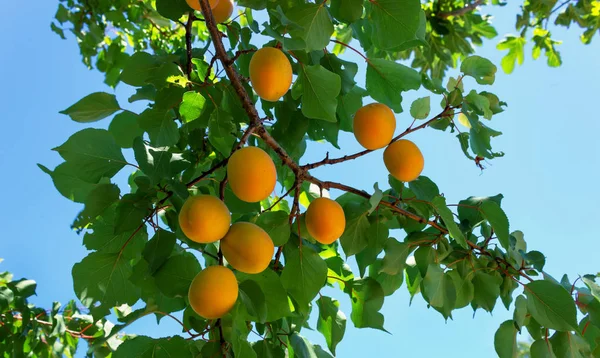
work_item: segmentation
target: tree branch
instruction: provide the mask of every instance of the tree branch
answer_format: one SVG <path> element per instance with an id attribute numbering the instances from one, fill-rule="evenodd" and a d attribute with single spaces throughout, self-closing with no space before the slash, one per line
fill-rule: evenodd
<path id="1" fill-rule="evenodd" d="M 194 17 L 194 12 L 191 10 L 188 17 L 188 21 L 185 26 L 186 34 L 185 32 L 186 48 L 187 61 L 186 72 L 189 81 L 191 79 L 192 65 L 192 28 Z"/>

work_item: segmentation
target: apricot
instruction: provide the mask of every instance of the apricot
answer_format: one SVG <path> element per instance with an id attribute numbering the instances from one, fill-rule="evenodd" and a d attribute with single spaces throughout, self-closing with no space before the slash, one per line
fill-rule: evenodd
<path id="1" fill-rule="evenodd" d="M 422 154 L 418 147 L 412 142 L 408 140 L 398 140 L 388 146 L 384 152 L 384 162 L 391 175 L 402 182 L 409 182 L 418 178 L 424 167 L 424 159 Z"/>
<path id="2" fill-rule="evenodd" d="M 212 12 L 216 22 L 219 24 L 224 22 L 229 19 L 233 12 L 234 5 L 233 0 L 219 0 L 217 4 L 213 9 Z"/>
<path id="3" fill-rule="evenodd" d="M 362 107 L 355 113 L 353 124 L 354 134 L 358 142 L 365 148 L 370 150 L 374 150 L 382 148 L 388 145 L 392 139 L 396 126 L 396 120 L 393 111 L 386 105 L 378 103 L 373 103 Z"/>
<path id="4" fill-rule="evenodd" d="M 255 147 L 246 147 L 237 151 L 230 157 L 227 167 L 227 172 L 229 183 L 233 192 L 240 200 L 251 203 L 260 201 L 268 198 L 275 188 L 277 177 L 275 165 L 269 155 L 262 149 Z"/>
<path id="5" fill-rule="evenodd" d="M 232 309 L 236 302 L 238 295 L 238 284 L 235 275 L 230 269 L 223 266 L 209 266 L 196 275 L 191 284 L 189 289 L 188 296 L 189 302 L 193 310 L 199 315 L 207 319 L 215 319 L 220 318 Z"/>
<path id="6" fill-rule="evenodd" d="M 274 244 L 268 233 L 258 226 L 252 223 L 244 222 L 239 222 L 232 225 L 228 233 L 220 242 L 222 251 L 224 256 L 230 265 L 235 269 L 242 272 L 250 274 L 262 273 L 268 266 L 274 253 Z"/>
<path id="7" fill-rule="evenodd" d="M 281 50 L 269 47 L 265 47 L 257 51 L 253 56 L 251 60 L 249 69 L 251 82 L 254 89 L 258 96 L 267 101 L 277 101 L 287 93 L 292 83 L 292 68 L 288 59 Z"/>
<path id="8" fill-rule="evenodd" d="M 193 9 L 199 11 L 201 11 L 200 2 L 201 0 L 186 0 L 187 4 Z M 215 9 L 219 2 L 219 0 L 209 0 L 209 4 L 211 8 L 211 9 Z"/>
<path id="9" fill-rule="evenodd" d="M 215 242 L 221 239 L 226 235 L 231 223 L 231 215 L 228 208 L 219 198 L 209 195 L 199 195 L 190 197 L 186 200 L 179 214 L 179 224 L 184 234 L 190 239 L 199 243 L 210 243 Z"/>
<path id="10" fill-rule="evenodd" d="M 322 197 L 311 202 L 306 212 L 306 226 L 309 233 L 315 240 L 323 244 L 329 245 L 339 238 L 344 233 L 346 222 L 344 212 L 340 204 L 333 200 Z"/>

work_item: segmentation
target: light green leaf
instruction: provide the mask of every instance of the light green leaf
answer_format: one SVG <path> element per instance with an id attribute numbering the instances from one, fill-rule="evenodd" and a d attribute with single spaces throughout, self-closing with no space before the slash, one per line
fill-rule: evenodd
<path id="1" fill-rule="evenodd" d="M 430 96 L 420 98 L 414 101 L 411 106 L 410 111 L 411 116 L 416 119 L 425 119 L 429 116 L 430 110 Z"/>
<path id="2" fill-rule="evenodd" d="M 464 60 L 461 65 L 460 69 L 465 75 L 473 77 L 479 84 L 486 85 L 490 85 L 494 83 L 495 79 L 495 75 L 497 68 L 491 61 L 485 58 L 476 55 L 472 55 Z"/>
<path id="3" fill-rule="evenodd" d="M 517 357 L 517 342 L 516 338 L 517 332 L 514 321 L 508 320 L 501 324 L 498 330 L 496 331 L 494 339 L 494 346 L 499 358 L 513 358 Z"/>
<path id="4" fill-rule="evenodd" d="M 513 318 L 518 327 L 522 327 L 525 326 L 527 315 L 528 314 L 527 307 L 527 300 L 524 295 L 520 295 L 516 298 L 515 303 L 515 308 Z"/>
<path id="5" fill-rule="evenodd" d="M 457 270 L 452 270 L 447 273 L 453 280 L 455 287 L 456 295 L 456 299 L 455 308 L 457 309 L 465 307 L 470 304 L 474 297 L 474 286 L 471 280 L 469 275 L 463 278 Z"/>
<path id="6" fill-rule="evenodd" d="M 481 115 L 488 120 L 492 118 L 493 114 L 492 110 L 490 108 L 490 103 L 488 98 L 482 95 L 477 94 L 476 90 L 472 90 L 465 98 L 465 100 L 470 106 L 474 108 L 477 114 Z"/>
<path id="7" fill-rule="evenodd" d="M 310 248 L 304 245 L 301 250 L 292 242 L 288 242 L 284 248 L 284 255 L 286 264 L 281 276 L 281 281 L 283 285 L 299 305 L 306 307 L 318 293 L 325 283 L 327 276 L 327 265 L 319 255 Z"/>
<path id="8" fill-rule="evenodd" d="M 577 329 L 576 307 L 573 298 L 561 285 L 545 280 L 530 282 L 525 289 L 525 293 L 527 296 L 528 309 L 533 318 L 543 326 L 547 328 L 562 331 L 568 331 Z"/>
<path id="9" fill-rule="evenodd" d="M 273 212 L 265 212 L 260 215 L 256 223 L 259 226 L 265 230 L 273 241 L 275 246 L 282 246 L 286 244 L 289 239 L 291 231 L 288 220 L 290 215 L 284 211 L 275 211 Z"/>
<path id="10" fill-rule="evenodd" d="M 377 101 L 387 105 L 397 113 L 402 113 L 402 108 L 401 104 L 402 100 L 401 92 L 412 90 L 417 90 L 421 84 L 421 77 L 415 70 L 395 62 L 383 59 L 370 59 L 368 63 L 366 78 L 366 88 L 372 98 Z"/>
<path id="11" fill-rule="evenodd" d="M 114 95 L 103 92 L 96 92 L 85 97 L 70 107 L 60 112 L 62 114 L 69 115 L 73 121 L 81 123 L 88 123 L 97 121 L 107 117 L 121 109 Z"/>
<path id="12" fill-rule="evenodd" d="M 350 202 L 343 206 L 346 220 L 346 226 L 344 232 L 340 238 L 340 242 L 347 257 L 357 254 L 367 247 L 368 241 L 367 233 L 370 226 L 367 216 L 368 214 L 368 205 L 356 202 Z"/>
<path id="13" fill-rule="evenodd" d="M 555 332 L 553 336 L 550 339 L 551 346 L 556 357 L 563 358 L 589 358 L 591 355 L 590 348 L 587 342 L 581 337 L 570 332 Z"/>
<path id="14" fill-rule="evenodd" d="M 344 337 L 346 326 L 346 317 L 343 312 L 339 308 L 340 303 L 336 300 L 326 296 L 322 296 L 317 302 L 319 309 L 319 314 L 317 324 L 318 331 L 322 333 L 325 338 L 328 347 L 333 354 L 335 354 L 335 349 L 338 344 Z"/>
<path id="15" fill-rule="evenodd" d="M 430 305 L 438 309 L 443 313 L 445 317 L 449 317 L 455 306 L 456 300 L 456 288 L 453 280 L 450 276 L 445 274 L 438 264 L 430 264 L 427 270 L 427 274 L 423 279 L 423 293 Z"/>
<path id="16" fill-rule="evenodd" d="M 515 66 L 515 62 L 522 66 L 524 59 L 524 47 L 526 43 L 526 39 L 523 37 L 508 36 L 500 41 L 497 45 L 497 50 L 508 50 L 509 52 L 502 58 L 501 62 L 501 66 L 505 73 L 509 74 L 513 72 Z"/>
<path id="17" fill-rule="evenodd" d="M 183 95 L 183 99 L 179 109 L 180 114 L 184 122 L 188 123 L 200 117 L 203 109 L 206 102 L 206 99 L 198 92 L 191 91 L 187 92 Z"/>
<path id="18" fill-rule="evenodd" d="M 446 199 L 441 196 L 437 196 L 432 200 L 432 204 L 438 213 L 444 221 L 444 223 L 448 229 L 451 237 L 456 240 L 459 245 L 466 249 L 468 248 L 464 235 L 454 220 L 454 216 L 446 204 Z"/>
<path id="19" fill-rule="evenodd" d="M 474 307 L 480 307 L 489 312 L 492 312 L 496 302 L 500 294 L 500 287 L 504 280 L 497 274 L 488 274 L 478 270 L 474 275 L 472 282 L 474 286 L 474 297 L 473 301 Z"/>
<path id="20" fill-rule="evenodd" d="M 368 327 L 386 331 L 383 327 L 384 321 L 384 316 L 378 311 L 382 308 L 384 301 L 384 292 L 379 283 L 373 279 L 368 277 L 363 279 L 353 281 L 351 286 L 352 308 L 351 318 L 356 328 L 364 328 Z"/>
<path id="21" fill-rule="evenodd" d="M 341 89 L 341 79 L 339 75 L 331 72 L 319 65 L 313 66 L 301 66 L 299 71 L 298 78 L 292 89 L 292 95 L 296 100 L 302 95 L 302 113 L 308 118 L 319 119 L 330 122 L 336 122 L 337 97 L 340 93 Z"/>
<path id="22" fill-rule="evenodd" d="M 379 188 L 378 183 L 374 183 L 374 194 L 370 197 L 369 202 L 369 203 L 371 207 L 368 212 L 369 216 L 372 212 L 376 210 L 383 197 L 383 192 Z"/>
<path id="23" fill-rule="evenodd" d="M 37 165 L 46 173 L 50 175 L 57 190 L 65 197 L 75 202 L 84 203 L 89 194 L 97 185 L 83 180 L 78 177 L 80 171 L 76 164 L 69 162 L 65 162 L 57 166 L 53 172 L 41 164 Z"/>
<path id="24" fill-rule="evenodd" d="M 545 339 L 541 339 L 534 341 L 530 348 L 530 352 L 531 358 L 556 358 L 556 357 L 553 351 L 552 344 L 548 341 L 547 343 Z"/>
<path id="25" fill-rule="evenodd" d="M 290 9 L 287 13 L 288 18 L 302 27 L 302 30 L 291 29 L 292 36 L 302 38 L 306 44 L 306 51 L 311 51 L 322 50 L 327 47 L 330 38 L 334 31 L 333 23 L 326 7 L 322 4 L 301 4 Z"/>
<path id="26" fill-rule="evenodd" d="M 380 49 L 387 50 L 397 48 L 408 42 L 413 41 L 418 38 L 418 32 L 420 24 L 420 18 L 421 6 L 419 0 L 379 0 L 376 2 L 371 3 L 371 10 L 370 17 L 373 26 L 372 33 L 372 40 L 374 45 Z"/>

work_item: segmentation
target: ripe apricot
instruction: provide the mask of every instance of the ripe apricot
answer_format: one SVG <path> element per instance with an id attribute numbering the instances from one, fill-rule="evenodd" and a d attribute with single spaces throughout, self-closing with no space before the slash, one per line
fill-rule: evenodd
<path id="1" fill-rule="evenodd" d="M 216 22 L 219 24 L 224 22 L 229 19 L 233 12 L 234 5 L 233 0 L 219 0 L 217 4 L 213 9 L 212 12 Z"/>
<path id="2" fill-rule="evenodd" d="M 396 128 L 396 121 L 393 111 L 386 105 L 378 103 L 372 103 L 360 108 L 355 114 L 353 123 L 354 133 L 357 140 L 363 147 L 370 150 L 374 150 L 382 148 L 389 144 L 393 137 L 394 132 Z"/>
<path id="3" fill-rule="evenodd" d="M 265 47 L 257 51 L 253 56 L 250 62 L 250 78 L 255 91 L 263 100 L 272 101 L 277 101 L 287 93 L 292 83 L 292 68 L 288 59 L 281 50 L 269 47 Z"/>
<path id="4" fill-rule="evenodd" d="M 265 270 L 268 266 L 274 253 L 274 244 L 267 232 L 255 224 L 246 222 L 239 222 L 232 225 L 228 233 L 220 242 L 222 251 L 224 256 L 232 267 L 239 271 L 250 274 L 256 274 Z"/>
<path id="5" fill-rule="evenodd" d="M 231 215 L 228 208 L 219 198 L 209 195 L 197 195 L 187 199 L 182 208 L 179 214 L 179 224 L 184 234 L 190 239 L 199 243 L 210 243 L 215 242 L 223 238 L 229 229 L 231 222 Z"/>
<path id="6" fill-rule="evenodd" d="M 398 140 L 388 146 L 384 152 L 384 162 L 391 175 L 403 182 L 409 182 L 418 178 L 424 167 L 424 159 L 422 154 L 418 147 L 412 142 L 408 140 Z"/>
<path id="7" fill-rule="evenodd" d="M 232 309 L 238 297 L 238 284 L 235 275 L 230 269 L 223 266 L 209 266 L 196 275 L 189 288 L 188 297 L 192 309 L 199 315 L 207 319 L 215 319 L 220 318 Z"/>
<path id="8" fill-rule="evenodd" d="M 256 147 L 245 147 L 235 152 L 230 158 L 227 167 L 227 172 L 229 183 L 234 194 L 243 201 L 248 202 L 258 202 L 269 197 L 274 190 L 277 178 L 276 169 L 272 160 L 264 150 Z"/>
<path id="9" fill-rule="evenodd" d="M 311 202 L 306 212 L 306 226 L 309 233 L 317 241 L 323 244 L 331 244 L 341 236 L 345 229 L 346 222 L 344 212 L 340 204 L 333 200 L 322 197 Z"/>
<path id="10" fill-rule="evenodd" d="M 193 9 L 199 11 L 201 11 L 200 2 L 201 0 L 186 0 L 187 4 Z M 211 8 L 211 9 L 215 9 L 215 8 L 218 4 L 220 0 L 209 0 L 209 4 Z"/>

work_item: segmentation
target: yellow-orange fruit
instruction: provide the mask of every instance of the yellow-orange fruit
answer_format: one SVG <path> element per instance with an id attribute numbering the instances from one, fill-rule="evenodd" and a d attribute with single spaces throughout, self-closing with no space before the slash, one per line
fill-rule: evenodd
<path id="1" fill-rule="evenodd" d="M 353 123 L 354 133 L 357 140 L 363 147 L 370 150 L 374 150 L 382 148 L 388 145 L 392 139 L 396 126 L 396 121 L 393 111 L 386 105 L 378 103 L 372 103 L 360 108 L 355 114 Z"/>
<path id="2" fill-rule="evenodd" d="M 227 167 L 227 172 L 229 183 L 234 194 L 240 199 L 246 202 L 258 202 L 269 197 L 274 190 L 277 178 L 276 169 L 272 160 L 264 150 L 256 147 L 245 147 L 235 152 L 230 158 Z"/>
<path id="3" fill-rule="evenodd" d="M 250 77 L 254 90 L 263 100 L 272 101 L 277 101 L 287 93 L 292 83 L 292 68 L 288 59 L 281 50 L 269 47 L 265 47 L 257 51 L 253 56 L 250 62 Z"/>
<path id="4" fill-rule="evenodd" d="M 215 242 L 223 238 L 226 234 L 231 224 L 231 215 L 228 208 L 219 198 L 208 195 L 199 195 L 188 198 L 184 204 L 179 214 L 179 224 L 184 234 L 190 239 L 199 243 L 210 243 Z"/>
<path id="5" fill-rule="evenodd" d="M 216 23 L 222 23 L 229 19 L 233 12 L 234 5 L 233 0 L 219 0 L 217 4 L 213 9 L 212 12 L 215 19 Z"/>
<path id="6" fill-rule="evenodd" d="M 340 204 L 333 200 L 322 197 L 311 202 L 306 212 L 306 226 L 309 233 L 315 240 L 323 244 L 331 244 L 343 234 L 346 223 L 344 212 Z"/>
<path id="7" fill-rule="evenodd" d="M 198 3 L 202 0 L 186 0 L 187 4 L 193 9 L 199 11 L 201 11 L 200 3 Z M 220 0 L 209 0 L 209 4 L 211 8 L 211 9 L 215 9 L 215 8 L 218 4 Z"/>
<path id="8" fill-rule="evenodd" d="M 199 315 L 207 319 L 215 319 L 220 318 L 232 309 L 238 297 L 238 284 L 234 273 L 228 268 L 221 266 L 210 266 L 198 273 L 192 282 L 188 294 L 188 299 L 193 310 Z"/>
<path id="9" fill-rule="evenodd" d="M 418 178 L 424 167 L 424 159 L 422 154 L 418 147 L 412 142 L 408 140 L 398 140 L 388 146 L 384 152 L 384 162 L 391 175 L 403 182 L 409 182 Z"/>
<path id="10" fill-rule="evenodd" d="M 268 266 L 274 253 L 274 244 L 267 232 L 255 224 L 246 222 L 239 222 L 232 225 L 226 236 L 222 239 L 220 243 L 223 254 L 230 265 L 237 270 L 249 274 L 256 274 L 265 270 Z"/>

